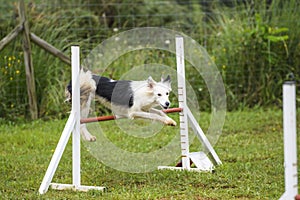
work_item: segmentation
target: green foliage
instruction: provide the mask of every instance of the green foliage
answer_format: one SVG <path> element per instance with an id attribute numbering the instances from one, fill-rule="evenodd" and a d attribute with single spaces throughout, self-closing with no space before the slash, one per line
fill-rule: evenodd
<path id="1" fill-rule="evenodd" d="M 287 61 L 289 55 L 289 51 L 287 47 L 290 31 L 288 27 L 280 27 L 269 25 L 271 23 L 264 19 L 263 13 L 257 13 L 253 15 L 241 6 L 236 5 L 236 7 L 224 10 L 214 18 L 213 29 L 212 31 L 217 33 L 216 36 L 209 44 L 212 54 L 223 75 L 227 91 L 229 107 L 231 109 L 236 107 L 236 105 L 253 107 L 254 106 L 262 105 L 266 106 L 275 104 L 279 105 L 281 101 L 280 97 L 282 84 L 289 72 L 295 72 L 292 67 L 288 65 Z M 271 13 L 265 13 L 266 16 Z"/>
<path id="2" fill-rule="evenodd" d="M 170 28 L 184 33 L 192 37 L 206 48 L 212 59 L 217 65 L 225 83 L 228 106 L 230 110 L 248 107 L 281 105 L 281 86 L 288 73 L 293 72 L 299 81 L 300 68 L 299 49 L 300 21 L 300 5 L 295 0 L 283 1 L 254 1 L 241 3 L 233 0 L 225 4 L 214 1 L 205 3 L 173 1 L 151 1 L 141 0 L 133 2 L 129 0 L 122 1 L 118 0 L 103 1 L 89 0 L 72 0 L 70 1 L 50 1 L 44 4 L 44 1 L 26 2 L 31 31 L 54 46 L 63 51 L 66 55 L 70 55 L 70 46 L 75 44 L 81 46 L 83 58 L 97 45 L 107 38 L 121 31 L 137 27 L 153 26 Z M 70 67 L 64 64 L 58 59 L 42 50 L 32 43 L 33 61 L 36 81 L 39 112 L 39 117 L 64 117 L 69 108 L 64 102 L 64 88 L 70 78 Z M 21 38 L 20 37 L 0 52 L 0 80 L 1 92 L 0 117 L 13 120 L 19 116 L 27 116 L 27 99 L 24 66 L 22 57 Z M 119 60 L 112 64 L 104 74 L 116 79 L 120 77 L 138 63 L 143 63 L 155 62 L 173 66 L 175 59 L 174 54 L 161 58 L 162 52 L 150 52 L 148 61 L 138 60 L 144 53 L 135 57 L 133 63 L 127 62 L 126 57 Z M 0 33 L 1 39 L 18 24 L 17 2 L 3 2 L 0 7 L 4 14 L 0 16 Z M 194 89 L 198 97 L 202 110 L 210 110 L 210 95 L 202 78 L 195 75 L 195 70 L 187 64 L 187 79 Z M 20 64 L 14 63 L 8 72 L 5 58 L 13 56 L 20 60 Z M 20 73 L 15 73 L 17 69 Z M 9 74 L 4 74 L 6 70 Z"/>

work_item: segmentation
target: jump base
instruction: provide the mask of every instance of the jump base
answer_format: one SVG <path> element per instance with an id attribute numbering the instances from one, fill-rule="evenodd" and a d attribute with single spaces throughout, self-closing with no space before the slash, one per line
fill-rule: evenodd
<path id="1" fill-rule="evenodd" d="M 167 169 L 172 170 L 185 170 L 189 171 L 208 172 L 213 172 L 214 170 L 214 166 L 213 164 L 204 152 L 191 152 L 193 153 L 189 153 L 188 159 L 189 158 L 191 162 L 189 163 L 193 163 L 195 165 L 195 169 L 189 166 L 182 167 L 184 166 L 175 166 L 177 167 L 169 166 L 159 166 L 158 169 L 161 170 Z"/>
<path id="2" fill-rule="evenodd" d="M 55 183 L 51 183 L 50 186 L 51 189 L 58 190 L 69 190 L 78 191 L 87 192 L 91 190 L 104 191 L 105 191 L 105 187 L 93 186 L 83 186 L 85 185 L 76 186 L 72 184 L 65 184 Z"/>

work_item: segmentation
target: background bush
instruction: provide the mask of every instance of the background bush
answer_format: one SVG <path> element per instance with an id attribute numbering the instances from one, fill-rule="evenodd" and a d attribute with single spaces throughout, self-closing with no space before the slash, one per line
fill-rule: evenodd
<path id="1" fill-rule="evenodd" d="M 152 1 L 140 0 L 136 1 L 126 0 L 105 0 L 101 2 L 94 0 L 25 1 L 28 8 L 27 13 L 30 23 L 30 30 L 62 51 L 67 55 L 70 55 L 70 46 L 76 44 L 81 46 L 83 56 L 105 39 L 118 32 L 137 27 L 153 26 L 170 28 L 185 33 L 193 38 L 206 48 L 222 74 L 226 88 L 228 105 L 229 110 L 260 106 L 279 106 L 281 102 L 282 85 L 288 73 L 294 73 L 299 82 L 300 66 L 299 38 L 300 32 L 300 13 L 299 4 L 296 0 L 278 1 L 260 1 L 256 0 L 230 1 Z M 70 68 L 59 60 L 33 44 L 32 48 L 38 100 L 39 116 L 45 118 L 66 116 L 70 106 L 63 103 L 64 99 L 64 88 L 70 78 Z M 0 117 L 11 120 L 15 120 L 21 116 L 27 117 L 27 97 L 25 75 L 20 37 L 0 52 Z M 0 0 L 0 37 L 2 38 L 14 28 L 18 23 L 17 3 Z M 193 76 L 194 72 L 192 68 L 187 71 L 188 81 L 194 86 L 198 96 L 202 110 L 210 110 L 210 98 L 202 78 Z M 105 74 L 116 79 L 129 69 L 125 58 L 117 63 L 121 68 L 113 65 Z M 165 62 L 165 60 L 159 60 L 161 52 L 151 52 L 151 58 L 157 58 L 158 62 Z M 175 61 L 166 61 L 170 64 Z"/>

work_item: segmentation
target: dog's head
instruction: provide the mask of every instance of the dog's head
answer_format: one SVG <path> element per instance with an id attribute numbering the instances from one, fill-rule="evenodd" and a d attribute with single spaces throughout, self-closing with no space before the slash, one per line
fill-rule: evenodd
<path id="1" fill-rule="evenodd" d="M 155 97 L 156 104 L 160 105 L 162 108 L 166 109 L 170 106 L 169 95 L 172 89 L 171 88 L 171 79 L 169 75 L 164 79 L 162 77 L 160 82 L 156 82 L 152 79 L 151 75 L 147 80 L 148 86 L 151 90 L 153 93 Z"/>

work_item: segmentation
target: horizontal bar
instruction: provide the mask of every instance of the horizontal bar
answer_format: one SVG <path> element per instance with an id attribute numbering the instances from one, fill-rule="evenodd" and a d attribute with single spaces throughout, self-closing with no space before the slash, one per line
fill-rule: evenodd
<path id="1" fill-rule="evenodd" d="M 100 121 L 104 121 L 115 120 L 116 118 L 117 117 L 112 115 L 110 116 L 103 116 L 88 118 L 82 119 L 80 120 L 81 124 L 86 123 L 96 122 Z M 161 110 L 165 113 L 169 113 L 180 112 L 184 109 L 180 108 L 169 108 L 171 109 L 167 109 Z"/>
<path id="2" fill-rule="evenodd" d="M 100 121 L 104 121 L 115 120 L 116 118 L 116 117 L 112 115 L 110 116 L 105 116 L 95 117 L 82 119 L 80 120 L 81 124 L 86 123 L 96 122 Z"/>
<path id="3" fill-rule="evenodd" d="M 169 108 L 171 109 L 167 109 L 161 110 L 165 113 L 169 113 L 180 112 L 184 109 L 180 108 Z"/>

